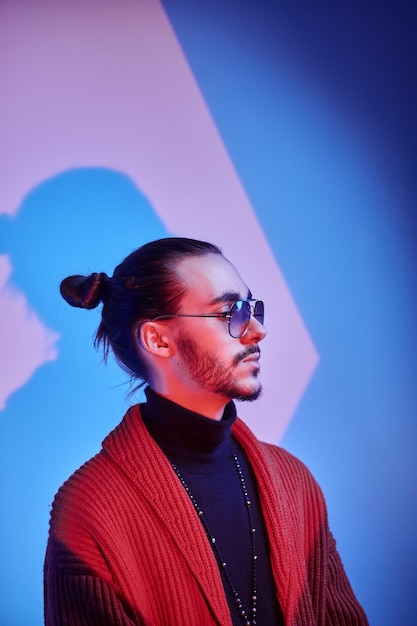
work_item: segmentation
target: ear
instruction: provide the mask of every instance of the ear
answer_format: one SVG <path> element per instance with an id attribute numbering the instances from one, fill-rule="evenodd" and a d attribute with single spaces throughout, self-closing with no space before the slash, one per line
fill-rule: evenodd
<path id="1" fill-rule="evenodd" d="M 147 352 L 155 356 L 168 357 L 172 356 L 173 350 L 173 342 L 168 329 L 165 325 L 154 321 L 147 321 L 140 325 L 138 336 L 138 341 L 140 346 Z"/>

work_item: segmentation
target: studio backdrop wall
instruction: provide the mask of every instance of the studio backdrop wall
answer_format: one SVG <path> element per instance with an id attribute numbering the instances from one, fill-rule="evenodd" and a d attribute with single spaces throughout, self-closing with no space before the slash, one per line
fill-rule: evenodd
<path id="1" fill-rule="evenodd" d="M 108 272 L 131 251 L 149 240 L 170 235 L 190 236 L 215 242 L 237 267 L 255 296 L 265 301 L 268 334 L 262 345 L 263 397 L 253 404 L 238 404 L 238 412 L 260 438 L 285 446 L 309 466 L 325 491 L 332 530 L 353 587 L 374 626 L 413 626 L 417 619 L 414 599 L 417 561 L 416 401 L 417 373 L 415 213 L 417 5 L 412 2 L 334 4 L 188 0 L 76 0 L 72 2 L 4 0 L 0 3 L 0 341 L 1 521 L 0 626 L 42 625 L 42 573 L 50 506 L 57 488 L 78 466 L 99 450 L 102 438 L 119 422 L 129 403 L 141 401 L 141 393 L 130 398 L 127 378 L 111 360 L 106 367 L 91 345 L 100 312 L 70 309 L 59 295 L 59 280 L 72 273 Z"/>

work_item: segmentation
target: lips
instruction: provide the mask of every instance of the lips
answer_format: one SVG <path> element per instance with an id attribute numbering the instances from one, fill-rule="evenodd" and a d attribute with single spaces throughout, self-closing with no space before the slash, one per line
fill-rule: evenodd
<path id="1" fill-rule="evenodd" d="M 260 350 L 256 346 L 245 351 L 246 352 L 240 356 L 242 357 L 238 360 L 244 362 L 252 362 L 256 363 L 259 361 L 260 357 Z"/>

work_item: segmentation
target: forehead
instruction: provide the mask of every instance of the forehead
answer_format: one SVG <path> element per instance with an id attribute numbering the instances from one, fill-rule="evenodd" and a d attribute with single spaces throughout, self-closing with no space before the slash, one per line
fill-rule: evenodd
<path id="1" fill-rule="evenodd" d="M 223 299 L 226 301 L 249 298 L 249 289 L 242 279 L 234 266 L 223 255 L 210 253 L 206 255 L 198 257 L 187 257 L 178 264 L 177 269 L 182 281 L 186 285 L 187 289 L 182 301 L 182 307 L 193 304 L 197 305 L 206 306 L 223 295 L 230 294 Z"/>

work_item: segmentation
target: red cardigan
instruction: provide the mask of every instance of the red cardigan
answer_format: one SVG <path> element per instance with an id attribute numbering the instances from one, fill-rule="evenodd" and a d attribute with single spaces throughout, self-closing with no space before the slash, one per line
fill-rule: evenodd
<path id="1" fill-rule="evenodd" d="M 77 626 L 231 626 L 231 620 L 216 560 L 193 506 L 166 458 L 152 439 L 141 419 L 140 409 L 138 404 L 129 410 L 120 424 L 105 440 L 101 452 L 80 468 L 59 490 L 53 505 L 45 564 L 45 626 L 71 625 Z M 245 450 L 255 474 L 271 549 L 271 560 L 279 601 L 287 626 L 351 626 L 368 624 L 365 614 L 355 598 L 328 527 L 326 507 L 322 492 L 308 470 L 301 462 L 279 447 L 259 442 L 241 420 L 236 420 L 232 432 Z"/>

